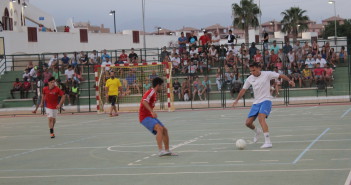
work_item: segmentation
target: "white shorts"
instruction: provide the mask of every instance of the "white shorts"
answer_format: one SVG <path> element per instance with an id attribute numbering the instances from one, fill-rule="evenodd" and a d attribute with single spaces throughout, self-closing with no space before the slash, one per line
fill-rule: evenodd
<path id="1" fill-rule="evenodd" d="M 57 116 L 58 111 L 59 110 L 55 109 L 46 108 L 46 113 L 48 118 L 56 118 Z"/>

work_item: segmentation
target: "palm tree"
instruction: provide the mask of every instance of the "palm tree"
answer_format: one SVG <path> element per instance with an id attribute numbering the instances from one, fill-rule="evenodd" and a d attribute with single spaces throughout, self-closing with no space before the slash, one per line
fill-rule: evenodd
<path id="1" fill-rule="evenodd" d="M 282 21 L 281 22 L 283 26 L 282 31 L 286 33 L 294 35 L 293 36 L 293 40 L 295 44 L 298 33 L 304 31 L 308 30 L 308 25 L 309 17 L 305 15 L 304 14 L 308 11 L 300 9 L 299 7 L 290 7 L 292 8 L 285 10 L 286 11 L 280 13 L 283 17 Z"/>
<path id="2" fill-rule="evenodd" d="M 255 28 L 260 25 L 257 17 L 261 12 L 258 6 L 252 1 L 254 0 L 240 0 L 240 5 L 236 3 L 232 4 L 232 10 L 234 19 L 233 21 L 233 25 L 240 29 L 243 29 L 245 32 L 245 42 L 249 44 L 249 35 L 248 31 L 249 27 L 253 27 Z"/>

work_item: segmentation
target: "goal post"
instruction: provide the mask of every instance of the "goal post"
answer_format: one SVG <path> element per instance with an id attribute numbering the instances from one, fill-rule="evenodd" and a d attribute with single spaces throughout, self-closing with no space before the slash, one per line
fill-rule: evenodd
<path id="1" fill-rule="evenodd" d="M 155 106 L 154 110 L 162 110 L 173 111 L 174 109 L 172 90 L 172 64 L 168 62 L 146 62 L 148 63 L 124 64 L 100 65 L 94 65 L 95 78 L 96 106 L 98 114 L 107 112 L 110 108 L 106 97 L 105 86 L 106 80 L 110 78 L 109 75 L 110 70 L 115 72 L 115 77 L 120 80 L 122 87 L 116 104 L 118 111 L 133 112 L 139 111 L 140 102 L 143 95 L 148 89 L 152 88 L 152 78 L 159 77 L 165 81 L 157 97 L 158 100 Z"/>

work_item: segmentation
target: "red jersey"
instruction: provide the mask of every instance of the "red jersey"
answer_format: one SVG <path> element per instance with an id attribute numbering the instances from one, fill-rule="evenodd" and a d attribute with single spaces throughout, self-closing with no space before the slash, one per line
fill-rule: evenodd
<path id="1" fill-rule="evenodd" d="M 59 102 L 58 101 L 58 97 L 64 95 L 64 93 L 61 89 L 56 86 L 50 90 L 48 86 L 47 86 L 43 88 L 43 95 L 45 95 L 45 99 L 44 100 L 46 103 L 46 107 L 50 109 L 55 109 Z"/>
<path id="2" fill-rule="evenodd" d="M 13 88 L 16 89 L 20 89 L 22 87 L 22 83 L 20 82 L 14 82 L 13 84 Z"/>
<path id="3" fill-rule="evenodd" d="M 128 58 L 127 54 L 121 54 L 120 56 L 120 60 L 123 61 L 127 61 L 128 59 Z"/>
<path id="4" fill-rule="evenodd" d="M 326 71 L 322 68 L 318 68 L 314 69 L 315 76 L 316 75 L 322 76 L 324 71 Z"/>
<path id="5" fill-rule="evenodd" d="M 23 84 L 23 89 L 25 90 L 29 90 L 31 86 L 31 83 L 27 81 L 26 80 Z"/>
<path id="6" fill-rule="evenodd" d="M 210 40 L 210 38 L 206 35 L 202 35 L 199 39 L 201 45 L 206 45 Z"/>
<path id="7" fill-rule="evenodd" d="M 139 117 L 140 123 L 147 117 L 152 117 L 152 115 L 150 111 L 146 109 L 142 103 L 144 101 L 148 102 L 149 106 L 153 109 L 157 100 L 157 95 L 156 91 L 152 88 L 151 87 L 143 96 L 140 105 L 139 113 Z"/>

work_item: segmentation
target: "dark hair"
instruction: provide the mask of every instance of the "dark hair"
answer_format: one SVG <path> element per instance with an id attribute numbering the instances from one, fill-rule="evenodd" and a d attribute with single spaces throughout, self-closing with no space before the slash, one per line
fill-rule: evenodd
<path id="1" fill-rule="evenodd" d="M 249 65 L 250 69 L 252 67 L 260 68 L 261 66 L 258 64 L 260 63 L 254 62 Z"/>
<path id="2" fill-rule="evenodd" d="M 49 78 L 48 82 L 55 81 L 55 77 L 50 77 L 52 78 Z"/>
<path id="3" fill-rule="evenodd" d="M 153 87 L 156 87 L 158 85 L 162 85 L 164 82 L 161 78 L 157 77 L 153 79 L 152 83 Z"/>

